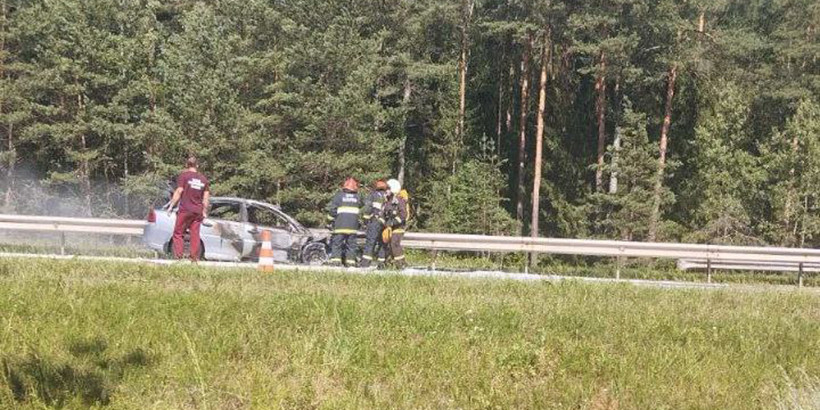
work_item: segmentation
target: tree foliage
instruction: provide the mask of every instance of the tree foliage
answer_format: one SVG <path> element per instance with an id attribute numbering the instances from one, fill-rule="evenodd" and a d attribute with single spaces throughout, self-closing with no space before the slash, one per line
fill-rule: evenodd
<path id="1" fill-rule="evenodd" d="M 61 0 L 5 0 L 0 11 L 0 200 L 3 211 L 143 216 L 146 206 L 159 197 L 189 152 L 198 155 L 217 195 L 237 195 L 275 202 L 310 226 L 320 223 L 322 206 L 346 175 L 368 183 L 377 177 L 402 176 L 419 210 L 416 228 L 460 232 L 504 233 L 518 230 L 565 237 L 648 238 L 646 208 L 660 191 L 659 238 L 721 243 L 772 243 L 805 247 L 820 244 L 820 225 L 814 188 L 818 182 L 818 101 L 820 97 L 820 6 L 813 0 L 740 1 L 624 0 L 566 3 L 544 0 L 401 0 L 386 2 L 306 0 L 279 2 L 264 0 Z M 522 74 L 529 75 L 529 95 L 538 95 L 541 50 L 548 51 L 540 227 L 511 225 L 517 202 L 533 203 L 518 194 L 519 172 L 526 187 L 532 186 L 537 98 L 521 99 Z M 459 112 L 459 67 L 466 44 L 466 111 Z M 667 163 L 659 166 L 661 134 L 668 138 Z M 519 131 L 524 129 L 525 166 L 519 171 Z M 534 41 L 528 67 L 521 65 L 531 37 Z"/>

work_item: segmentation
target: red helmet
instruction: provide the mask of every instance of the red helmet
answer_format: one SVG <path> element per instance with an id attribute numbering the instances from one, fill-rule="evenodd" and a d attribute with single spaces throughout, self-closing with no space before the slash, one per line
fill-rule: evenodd
<path id="1" fill-rule="evenodd" d="M 359 187 L 359 185 L 357 181 L 353 178 L 352 177 L 348 177 L 345 181 L 343 185 L 343 189 L 350 191 L 358 191 Z"/>
<path id="2" fill-rule="evenodd" d="M 388 190 L 388 186 L 386 182 L 382 179 L 379 179 L 374 182 L 374 188 L 375 190 L 384 191 Z"/>

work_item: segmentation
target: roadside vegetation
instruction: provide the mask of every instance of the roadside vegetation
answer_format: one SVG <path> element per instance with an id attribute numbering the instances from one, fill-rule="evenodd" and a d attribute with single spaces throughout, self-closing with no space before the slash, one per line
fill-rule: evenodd
<path id="1" fill-rule="evenodd" d="M 817 378 L 820 373 L 820 294 L 812 290 L 669 290 L 622 285 L 449 279 L 382 275 L 347 275 L 330 272 L 261 274 L 245 270 L 211 270 L 183 264 L 166 267 L 113 263 L 0 259 L 0 408 L 89 408 L 578 408 L 601 409 L 692 408 L 746 409 L 753 408 L 810 408 L 817 403 Z"/>

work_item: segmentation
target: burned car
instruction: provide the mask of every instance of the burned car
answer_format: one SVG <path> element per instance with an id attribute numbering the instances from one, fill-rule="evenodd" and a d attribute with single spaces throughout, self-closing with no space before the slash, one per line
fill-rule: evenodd
<path id="1" fill-rule="evenodd" d="M 328 253 L 328 231 L 312 230 L 305 227 L 284 212 L 277 206 L 262 202 L 238 198 L 220 197 L 212 197 L 208 217 L 202 223 L 200 231 L 201 243 L 201 258 L 206 260 L 229 261 L 248 261 L 257 259 L 261 242 L 261 233 L 266 230 L 272 232 L 272 244 L 275 262 L 318 264 L 326 262 Z M 163 207 L 150 210 L 142 242 L 149 248 L 171 255 L 171 240 L 177 214 L 166 212 Z"/>

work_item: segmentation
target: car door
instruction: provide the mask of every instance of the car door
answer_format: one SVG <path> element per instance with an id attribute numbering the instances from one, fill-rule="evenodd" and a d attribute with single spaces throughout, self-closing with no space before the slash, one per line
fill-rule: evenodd
<path id="1" fill-rule="evenodd" d="M 207 217 L 203 222 L 201 230 L 201 236 L 205 249 L 205 259 L 231 260 L 238 261 L 250 251 L 245 249 L 245 237 L 250 236 L 245 231 L 245 210 L 242 202 L 226 200 L 213 200 Z"/>
<path id="2" fill-rule="evenodd" d="M 292 227 L 287 219 L 283 217 L 279 211 L 272 207 L 254 203 L 247 204 L 248 226 L 248 230 L 253 233 L 253 242 L 254 256 L 258 256 L 258 249 L 261 245 L 261 234 L 264 229 L 272 232 L 272 239 L 271 239 L 275 262 L 287 262 L 292 251 L 293 244 Z"/>

